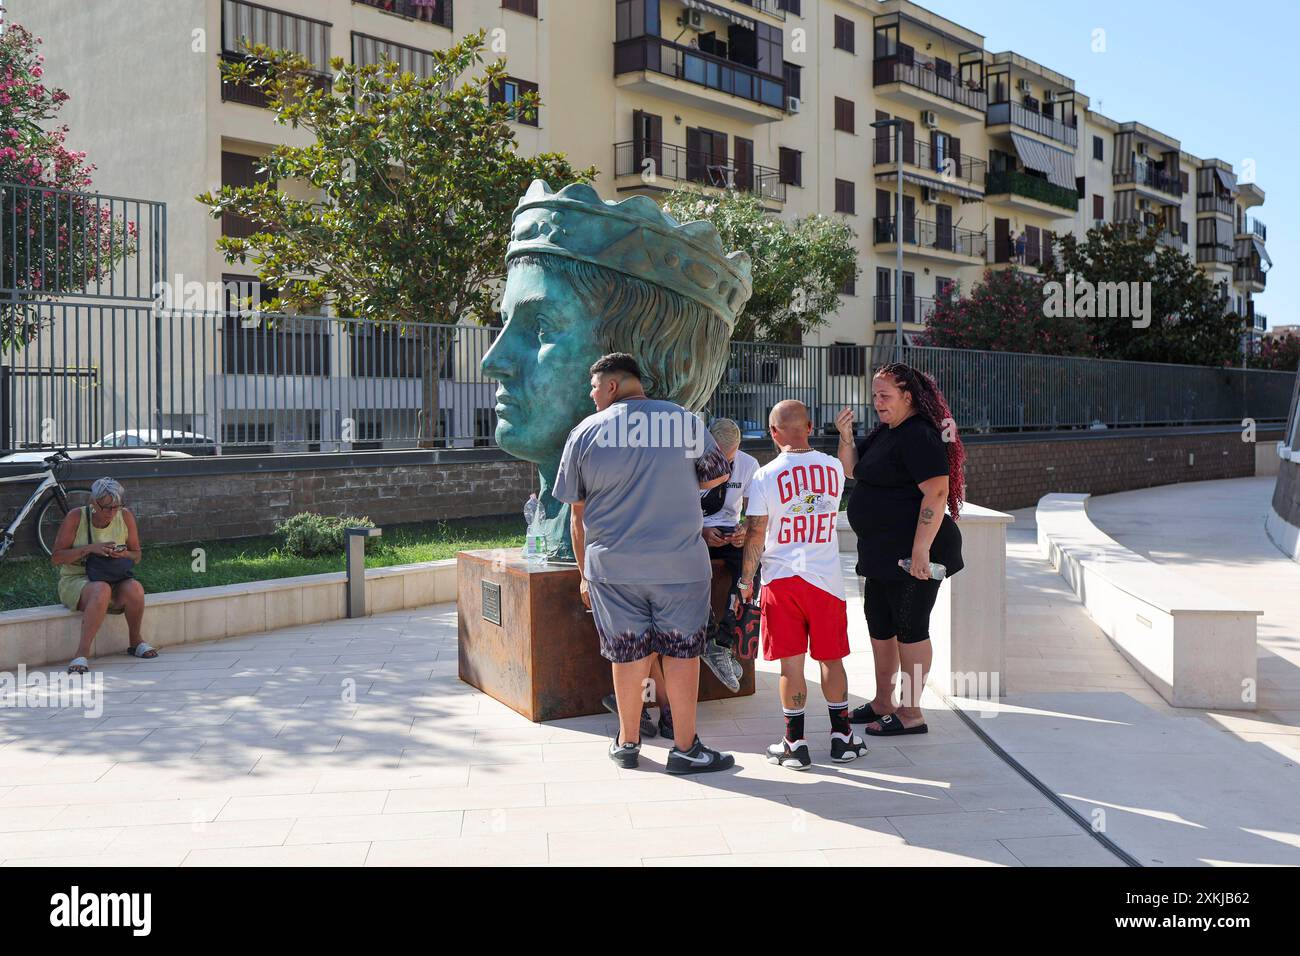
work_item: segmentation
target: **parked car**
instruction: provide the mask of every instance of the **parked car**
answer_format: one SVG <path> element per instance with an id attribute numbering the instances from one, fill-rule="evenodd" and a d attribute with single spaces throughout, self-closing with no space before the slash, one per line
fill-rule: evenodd
<path id="1" fill-rule="evenodd" d="M 154 429 L 129 429 L 117 431 L 105 436 L 93 444 L 92 448 L 161 448 L 194 456 L 216 455 L 216 442 L 205 435 L 179 430 L 163 429 L 159 439 L 159 431 Z"/>

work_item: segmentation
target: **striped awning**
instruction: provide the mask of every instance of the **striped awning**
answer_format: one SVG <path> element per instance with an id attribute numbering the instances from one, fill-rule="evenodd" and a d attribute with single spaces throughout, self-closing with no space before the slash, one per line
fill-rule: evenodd
<path id="1" fill-rule="evenodd" d="M 700 0 L 682 0 L 684 6 L 691 9 L 696 9 L 725 19 L 736 25 L 752 29 L 756 21 L 751 18 L 744 17 L 718 5 Z"/>
<path id="2" fill-rule="evenodd" d="M 983 200 L 983 195 L 974 189 L 938 178 L 932 178 L 904 170 L 903 175 L 904 181 L 920 186 L 926 187 L 955 196 L 963 202 L 974 202 Z M 883 185 L 896 180 L 897 176 L 897 171 L 882 172 L 876 172 L 876 179 Z"/>
<path id="3" fill-rule="evenodd" d="M 1045 174 L 1048 180 L 1057 186 L 1074 190 L 1076 186 L 1073 154 L 1051 147 L 1023 135 L 1012 132 L 1011 136 L 1015 149 L 1022 163 L 1028 168 Z"/>
<path id="4" fill-rule="evenodd" d="M 1258 237 L 1252 236 L 1251 239 L 1254 249 L 1260 258 L 1261 262 L 1266 262 L 1270 268 L 1273 266 L 1271 259 L 1266 251 L 1264 243 Z"/>
<path id="5" fill-rule="evenodd" d="M 1224 189 L 1230 193 L 1236 193 L 1236 187 L 1235 176 L 1216 166 L 1212 167 L 1216 176 Z"/>

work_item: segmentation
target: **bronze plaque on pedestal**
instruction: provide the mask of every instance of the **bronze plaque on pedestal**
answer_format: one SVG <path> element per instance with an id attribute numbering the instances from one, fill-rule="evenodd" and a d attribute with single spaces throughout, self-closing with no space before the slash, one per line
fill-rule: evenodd
<path id="1" fill-rule="evenodd" d="M 601 656 L 593 620 L 579 598 L 577 566 L 549 565 L 531 569 L 518 550 L 460 552 L 457 556 L 459 678 L 534 721 L 604 713 L 600 699 L 613 691 L 610 663 Z M 700 701 L 754 694 L 753 660 L 745 660 L 740 692 L 734 696 L 717 682 L 706 666 L 701 663 Z M 499 607 L 484 609 L 485 583 L 499 587 Z M 500 625 L 486 618 L 485 611 L 499 613 Z"/>

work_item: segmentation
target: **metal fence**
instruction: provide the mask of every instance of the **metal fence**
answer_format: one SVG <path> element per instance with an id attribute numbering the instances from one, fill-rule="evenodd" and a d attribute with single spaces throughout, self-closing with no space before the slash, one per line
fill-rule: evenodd
<path id="1" fill-rule="evenodd" d="M 167 311 L 145 305 L 46 303 L 32 306 L 40 329 L 26 345 L 0 349 L 0 451 L 121 446 L 173 448 L 199 454 L 283 453 L 393 448 L 486 446 L 493 443 L 496 386 L 480 369 L 498 330 L 474 326 L 387 326 L 326 316 L 293 316 L 246 312 Z M 967 433 L 1226 423 L 1284 421 L 1295 377 L 1292 373 L 908 347 L 903 360 L 933 374 L 950 402 L 957 425 Z M 851 406 L 859 423 L 875 423 L 870 401 L 871 371 L 894 357 L 892 347 L 771 345 L 735 342 L 727 368 L 705 410 L 707 415 L 734 417 L 749 437 L 763 437 L 769 408 L 784 398 L 799 398 L 810 406 L 818 433 L 828 434 L 841 407 Z"/>

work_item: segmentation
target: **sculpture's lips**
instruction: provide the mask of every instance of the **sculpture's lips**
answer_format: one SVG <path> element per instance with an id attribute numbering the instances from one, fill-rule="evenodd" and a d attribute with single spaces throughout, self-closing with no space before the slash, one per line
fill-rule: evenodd
<path id="1" fill-rule="evenodd" d="M 496 410 L 509 409 L 518 406 L 518 401 L 512 396 L 499 389 L 496 394 Z"/>

